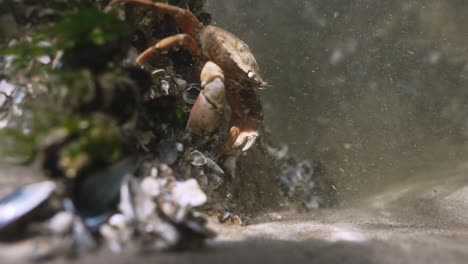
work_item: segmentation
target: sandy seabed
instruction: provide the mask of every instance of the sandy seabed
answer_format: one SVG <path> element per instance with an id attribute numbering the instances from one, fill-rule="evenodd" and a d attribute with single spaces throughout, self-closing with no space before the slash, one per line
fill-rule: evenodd
<path id="1" fill-rule="evenodd" d="M 255 263 L 263 262 L 274 263 L 468 263 L 468 187 L 464 187 L 468 181 L 468 166 L 461 165 L 452 170 L 434 173 L 433 180 L 418 181 L 416 177 L 400 186 L 394 186 L 383 192 L 350 202 L 333 209 L 323 209 L 305 213 L 299 213 L 292 211 L 281 211 L 267 212 L 253 219 L 253 223 L 247 226 L 239 226 L 211 224 L 219 234 L 217 238 L 208 242 L 207 246 L 201 249 L 188 251 L 159 253 L 149 255 L 130 253 L 114 254 L 105 249 L 88 255 L 83 255 L 70 262 L 75 263 Z M 11 169 L 3 169 L 2 178 L 6 184 L 10 176 L 31 173 L 26 169 Z M 64 258 L 56 258 L 50 263 L 64 263 Z"/>

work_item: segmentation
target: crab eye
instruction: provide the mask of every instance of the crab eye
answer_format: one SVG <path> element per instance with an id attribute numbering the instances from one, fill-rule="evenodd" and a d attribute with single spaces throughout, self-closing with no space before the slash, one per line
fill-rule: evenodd
<path id="1" fill-rule="evenodd" d="M 250 70 L 249 70 L 247 75 L 248 75 L 249 78 L 252 78 L 256 75 L 255 72 L 254 72 Z"/>

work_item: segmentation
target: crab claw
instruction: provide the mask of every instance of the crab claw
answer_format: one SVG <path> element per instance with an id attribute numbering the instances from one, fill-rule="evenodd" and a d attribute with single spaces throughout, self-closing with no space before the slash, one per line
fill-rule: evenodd
<path id="1" fill-rule="evenodd" d="M 244 148 L 243 146 L 242 151 L 246 151 L 252 147 L 259 135 L 258 131 L 241 131 L 238 135 L 235 141 L 232 146 L 234 148 L 240 147 L 241 146 L 245 143 Z"/>
<path id="2" fill-rule="evenodd" d="M 223 71 L 213 62 L 207 62 L 203 68 L 201 74 L 201 83 L 202 89 L 191 111 L 187 125 L 188 130 L 197 134 L 205 134 L 213 132 L 218 127 L 222 111 L 224 107 L 226 98 L 225 94 L 224 77 Z"/>
<path id="3" fill-rule="evenodd" d="M 237 126 L 233 126 L 230 130 L 228 139 L 225 144 L 223 153 L 219 156 L 221 156 L 226 152 L 233 148 L 237 148 L 243 145 L 242 151 L 246 151 L 252 147 L 256 141 L 256 140 L 259 136 L 259 135 L 258 131 L 251 129 L 246 129 L 242 130 L 238 127 Z"/>

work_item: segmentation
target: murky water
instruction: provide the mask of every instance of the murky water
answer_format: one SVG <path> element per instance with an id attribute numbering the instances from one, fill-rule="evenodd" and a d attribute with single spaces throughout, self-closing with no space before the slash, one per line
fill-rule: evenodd
<path id="1" fill-rule="evenodd" d="M 352 263 L 466 263 L 468 236 L 468 92 L 468 36 L 465 26 L 468 22 L 468 7 L 464 0 L 439 1 L 435 0 L 408 1 L 332 0 L 240 0 L 232 1 L 208 0 L 206 8 L 213 16 L 214 24 L 233 32 L 250 45 L 262 69 L 264 77 L 273 87 L 260 91 L 264 103 L 265 125 L 272 129 L 276 139 L 290 146 L 291 151 L 300 157 L 320 161 L 336 183 L 342 207 L 314 211 L 303 215 L 293 212 L 267 212 L 247 227 L 217 226 L 220 235 L 207 251 L 152 256 L 108 255 L 88 256 L 90 263 L 114 261 L 119 264 L 130 261 L 160 261 L 168 263 L 222 263 L 256 262 L 261 254 L 263 262 L 276 263 L 292 262 L 315 263 L 348 260 Z M 4 169 L 1 185 L 20 184 L 11 175 L 32 174 L 29 170 Z"/>
<path id="2" fill-rule="evenodd" d="M 292 150 L 300 156 L 320 160 L 336 181 L 341 200 L 347 200 L 368 195 L 411 179 L 422 182 L 429 180 L 435 174 L 426 172 L 448 169 L 467 159 L 468 125 L 468 63 L 468 36 L 464 27 L 468 21 L 468 8 L 464 1 L 346 1 L 342 0 L 324 1 L 239 0 L 235 1 L 208 1 L 207 9 L 212 13 L 215 24 L 233 32 L 250 45 L 260 64 L 266 79 L 273 87 L 261 92 L 264 103 L 266 125 L 272 129 L 277 139 L 290 145 Z"/>

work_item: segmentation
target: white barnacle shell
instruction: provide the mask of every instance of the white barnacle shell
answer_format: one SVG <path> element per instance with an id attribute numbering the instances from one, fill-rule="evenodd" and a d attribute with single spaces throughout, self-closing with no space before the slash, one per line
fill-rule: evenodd
<path id="1" fill-rule="evenodd" d="M 151 197 L 155 197 L 159 195 L 160 195 L 161 189 L 162 184 L 161 184 L 160 180 L 156 179 L 152 177 L 147 177 L 143 179 L 141 183 L 141 188 L 143 192 L 147 195 Z"/>
<path id="2" fill-rule="evenodd" d="M 177 182 L 177 183 L 172 192 L 174 201 L 176 201 L 180 206 L 184 207 L 188 206 L 195 207 L 203 205 L 207 201 L 207 197 L 205 193 L 201 189 L 198 183 L 195 179 L 190 179 L 184 182 Z"/>

